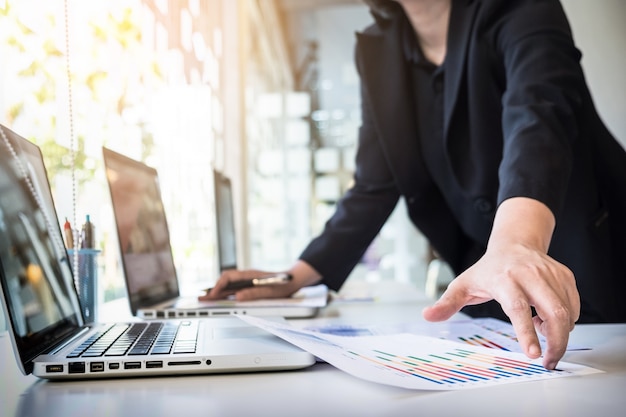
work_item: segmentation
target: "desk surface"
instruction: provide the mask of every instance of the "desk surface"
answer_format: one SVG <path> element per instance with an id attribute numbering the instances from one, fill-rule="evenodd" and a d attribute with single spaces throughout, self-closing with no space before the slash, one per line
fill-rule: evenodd
<path id="1" fill-rule="evenodd" d="M 184 413 L 185 417 L 213 415 L 220 416 L 355 416 L 456 415 L 485 417 L 497 415 L 518 416 L 596 416 L 623 415 L 626 408 L 626 324 L 613 325 L 578 325 L 570 336 L 573 343 L 590 346 L 593 350 L 568 352 L 563 360 L 590 366 L 606 372 L 601 374 L 504 385 L 463 391 L 430 392 L 409 390 L 363 381 L 322 362 L 298 371 L 201 376 L 123 379 L 92 381 L 51 382 L 22 376 L 17 369 L 7 333 L 0 334 L 0 415 L 5 416 L 168 416 Z M 361 324 L 405 323 L 411 320 L 421 321 L 421 309 L 429 302 L 409 288 L 393 284 L 386 291 L 374 290 L 379 296 L 377 301 L 332 303 L 315 319 L 291 321 L 298 326 L 329 323 L 337 321 Z"/>

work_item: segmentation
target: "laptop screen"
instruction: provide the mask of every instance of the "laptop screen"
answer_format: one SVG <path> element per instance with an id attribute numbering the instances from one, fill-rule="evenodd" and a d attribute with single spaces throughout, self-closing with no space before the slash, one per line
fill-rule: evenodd
<path id="1" fill-rule="evenodd" d="M 220 271 L 237 268 L 237 260 L 236 237 L 234 222 L 234 212 L 232 191 L 230 179 L 215 170 L 214 172 L 216 217 L 217 229 L 218 252 Z"/>
<path id="2" fill-rule="evenodd" d="M 161 195 L 157 171 L 149 166 L 103 147 L 106 175 L 109 186 L 126 283 L 132 313 L 135 314 L 139 308 L 151 306 L 179 296 L 179 290 L 170 243 L 170 236 Z"/>
<path id="3" fill-rule="evenodd" d="M 83 319 L 74 285 L 70 264 L 65 249 L 41 152 L 37 146 L 4 127 L 0 126 L 0 208 L 0 275 L 6 310 L 15 338 L 16 347 L 24 370 L 29 374 L 32 370 L 31 359 L 46 351 L 60 339 L 78 330 L 83 323 Z"/>

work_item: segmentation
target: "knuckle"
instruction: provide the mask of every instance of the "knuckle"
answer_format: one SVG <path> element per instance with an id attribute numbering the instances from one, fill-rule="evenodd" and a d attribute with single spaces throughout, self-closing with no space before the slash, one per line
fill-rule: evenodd
<path id="1" fill-rule="evenodd" d="M 524 313 L 530 310 L 530 305 L 527 300 L 526 300 L 522 298 L 515 298 L 509 303 L 508 308 L 509 311 L 514 314 L 519 313 Z"/>
<path id="2" fill-rule="evenodd" d="M 551 314 L 552 318 L 558 321 L 565 321 L 569 323 L 571 321 L 570 318 L 570 312 L 568 308 L 563 305 L 558 305 L 551 310 Z"/>

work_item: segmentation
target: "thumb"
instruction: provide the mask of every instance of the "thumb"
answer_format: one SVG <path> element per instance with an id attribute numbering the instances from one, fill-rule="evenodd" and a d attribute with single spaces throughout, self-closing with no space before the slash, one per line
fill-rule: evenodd
<path id="1" fill-rule="evenodd" d="M 422 313 L 424 318 L 428 321 L 443 321 L 448 319 L 459 311 L 465 306 L 468 300 L 463 289 L 463 286 L 458 282 L 453 282 L 448 287 L 442 296 L 432 305 L 425 308 Z"/>

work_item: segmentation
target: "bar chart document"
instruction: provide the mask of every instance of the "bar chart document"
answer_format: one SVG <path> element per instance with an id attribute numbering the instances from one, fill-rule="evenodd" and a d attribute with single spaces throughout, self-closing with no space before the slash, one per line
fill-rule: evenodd
<path id="1" fill-rule="evenodd" d="M 576 364 L 560 362 L 557 370 L 553 371 L 546 370 L 542 365 L 540 360 L 530 360 L 523 354 L 444 340 L 438 338 L 405 333 L 397 334 L 347 337 L 299 329 L 287 324 L 250 316 L 239 316 L 242 320 L 266 330 L 303 349 L 341 370 L 365 380 L 404 388 L 426 390 L 455 390 L 476 388 L 510 383 L 534 381 L 598 373 L 602 371 Z"/>
<path id="2" fill-rule="evenodd" d="M 413 322 L 379 325 L 364 325 L 352 323 L 329 324 L 318 326 L 309 326 L 306 330 L 343 336 L 388 335 L 392 334 L 407 333 L 454 341 L 476 346 L 480 346 L 514 352 L 523 353 L 523 349 L 519 343 L 511 324 L 493 318 L 481 318 L 458 321 L 448 321 L 435 323 L 429 322 Z M 568 343 L 567 351 L 576 350 L 587 350 L 589 347 Z M 543 336 L 537 335 L 542 351 L 547 348 L 547 341 Z"/>

